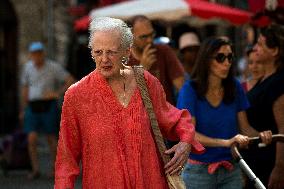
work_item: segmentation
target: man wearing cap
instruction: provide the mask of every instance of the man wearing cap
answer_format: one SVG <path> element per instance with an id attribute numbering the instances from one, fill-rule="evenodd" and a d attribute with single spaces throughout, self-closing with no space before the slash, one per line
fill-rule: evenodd
<path id="1" fill-rule="evenodd" d="M 177 57 L 175 53 L 168 45 L 162 44 L 153 44 L 155 33 L 151 21 L 146 17 L 142 15 L 138 15 L 130 19 L 129 23 L 132 27 L 133 37 L 134 35 L 134 40 L 132 48 L 132 52 L 130 58 L 128 62 L 129 65 L 141 65 L 153 75 L 158 78 L 162 85 L 165 91 L 167 100 L 172 104 L 175 105 L 175 100 L 173 91 L 175 89 L 179 90 L 183 85 L 185 72 L 183 67 Z"/>
<path id="2" fill-rule="evenodd" d="M 34 179 L 39 177 L 39 166 L 37 150 L 36 145 L 37 147 L 38 131 L 46 134 L 51 153 L 52 167 L 53 169 L 56 154 L 57 140 L 56 136 L 58 128 L 59 112 L 58 104 L 57 100 L 74 81 L 73 77 L 58 64 L 50 60 L 46 60 L 44 54 L 44 45 L 40 42 L 32 42 L 29 47 L 30 59 L 24 66 L 21 78 L 21 88 L 22 93 L 20 113 L 20 119 L 23 119 L 24 126 L 24 130 L 28 135 L 28 145 L 32 168 L 32 172 L 28 176 L 29 179 Z"/>
<path id="3" fill-rule="evenodd" d="M 191 74 L 194 64 L 198 51 L 200 46 L 200 42 L 198 37 L 195 33 L 191 32 L 187 32 L 183 34 L 182 34 L 179 39 L 179 49 L 181 61 L 183 64 L 188 76 Z"/>

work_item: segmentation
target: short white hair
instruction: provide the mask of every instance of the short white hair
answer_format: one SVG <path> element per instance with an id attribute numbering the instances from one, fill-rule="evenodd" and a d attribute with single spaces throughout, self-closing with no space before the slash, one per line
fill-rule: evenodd
<path id="1" fill-rule="evenodd" d="M 131 47 L 133 43 L 133 35 L 131 31 L 131 28 L 123 21 L 122 20 L 108 17 L 97 17 L 93 19 L 92 20 L 89 27 L 89 31 L 90 35 L 89 39 L 89 43 L 88 45 L 91 50 L 92 48 L 92 42 L 96 31 L 117 31 L 120 33 L 121 37 L 121 46 L 123 49 L 127 49 Z"/>

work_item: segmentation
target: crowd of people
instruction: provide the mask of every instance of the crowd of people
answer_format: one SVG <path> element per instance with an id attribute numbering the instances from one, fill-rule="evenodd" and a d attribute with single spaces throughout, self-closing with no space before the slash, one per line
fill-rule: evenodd
<path id="1" fill-rule="evenodd" d="M 233 61 L 233 53 L 231 44 L 227 39 L 218 37 L 212 37 L 205 40 L 200 47 L 192 73 L 190 80 L 187 80 L 179 94 L 177 107 L 181 109 L 188 109 L 193 118 L 193 123 L 196 128 L 196 139 L 202 143 L 206 148 L 206 152 L 202 154 L 191 154 L 186 167 L 183 173 L 183 177 L 186 183 L 188 188 L 195 189 L 201 188 L 232 189 L 242 189 L 241 174 L 239 166 L 233 160 L 230 150 L 231 144 L 237 143 L 241 146 L 248 145 L 248 136 L 260 136 L 265 143 L 269 143 L 271 139 L 271 131 L 258 132 L 251 127 L 247 121 L 245 110 L 249 107 L 249 103 L 246 97 L 243 89 L 239 82 L 234 78 L 232 65 Z"/>
<path id="2" fill-rule="evenodd" d="M 283 82 L 282 63 L 283 40 L 279 26 L 272 26 L 266 29 L 261 33 L 257 43 L 248 53 L 250 67 L 254 81 L 242 85 L 234 76 L 233 72 L 234 54 L 233 49 L 228 37 L 222 36 L 209 38 L 200 43 L 198 38 L 191 33 L 185 33 L 181 38 L 180 50 L 183 55 L 183 65 L 168 45 L 153 45 L 155 33 L 150 20 L 146 17 L 138 15 L 129 20 L 130 28 L 121 20 L 106 18 L 94 19 L 90 26 L 90 40 L 89 44 L 93 58 L 96 64 L 96 70 L 68 90 L 64 101 L 57 157 L 55 186 L 59 188 L 73 187 L 74 179 L 79 173 L 79 161 L 83 161 L 83 186 L 106 187 L 115 185 L 119 188 L 168 188 L 165 175 L 182 173 L 183 179 L 187 188 L 243 188 L 242 176 L 240 168 L 231 155 L 230 148 L 233 143 L 237 143 L 242 147 L 248 146 L 250 136 L 259 136 L 264 144 L 271 144 L 272 134 L 283 133 L 283 89 L 279 85 Z M 141 100 L 141 93 L 135 93 L 137 86 L 133 69 L 133 65 L 142 65 L 145 70 L 144 74 L 159 126 L 164 138 L 180 141 L 164 153 L 173 153 L 172 160 L 165 166 L 159 179 L 156 174 L 163 170 L 151 131 L 145 108 Z M 283 147 L 281 143 L 266 148 L 276 156 L 266 156 L 267 168 L 255 170 L 266 186 L 277 189 L 283 188 L 283 180 L 281 176 L 283 169 Z M 179 93 L 176 105 L 173 92 L 174 87 Z M 262 112 L 262 125 L 253 118 L 258 116 Z M 263 99 L 262 92 L 268 88 L 272 90 L 266 90 L 268 99 Z M 266 101 L 267 106 L 260 108 L 258 103 Z M 89 85 L 93 85 L 98 86 L 90 93 Z M 182 127 L 182 120 L 187 120 L 188 126 Z M 259 167 L 262 163 L 262 159 L 253 163 Z M 184 133 L 188 133 L 190 140 L 184 140 Z M 111 166 L 114 171 L 112 175 L 106 167 Z M 148 151 L 154 150 L 145 156 L 144 151 L 146 147 Z M 97 172 L 90 171 L 90 167 L 101 170 Z M 257 91 L 251 99 L 250 95 L 253 91 Z M 152 75 L 156 78 L 156 82 L 152 81 Z M 205 147 L 205 153 L 199 143 Z M 95 108 L 100 105 L 100 112 Z M 264 66 L 254 66 L 259 63 Z M 245 187 L 250 187 L 249 181 Z M 135 101 L 130 100 L 136 96 Z M 116 99 L 103 99 L 108 97 Z M 114 149 L 112 144 L 117 144 Z M 145 127 L 141 127 L 142 122 Z M 108 155 L 111 150 L 112 155 Z"/>
<path id="3" fill-rule="evenodd" d="M 95 70 L 73 85 L 75 79 L 57 63 L 44 59 L 44 45 L 40 42 L 32 42 L 29 48 L 31 60 L 26 64 L 21 78 L 22 98 L 20 117 L 24 124 L 24 130 L 28 135 L 28 147 L 33 171 L 28 175 L 28 179 L 37 179 L 40 175 L 36 146 L 39 131 L 45 133 L 50 147 L 53 171 L 51 175 L 55 177 L 55 188 L 61 189 L 74 188 L 74 182 L 82 170 L 82 188 L 169 188 L 167 175 L 181 175 L 186 187 L 192 189 L 230 189 L 253 188 L 253 183 L 246 181 L 239 165 L 234 161 L 229 147 L 236 143 L 244 150 L 244 156 L 254 172 L 268 189 L 284 189 L 284 143 L 271 144 L 272 134 L 284 134 L 284 27 L 273 24 L 261 30 L 255 44 L 251 44 L 246 50 L 247 68 L 245 80 L 239 81 L 234 73 L 236 59 L 232 44 L 227 36 L 214 36 L 201 40 L 197 34 L 191 31 L 184 32 L 180 37 L 178 43 L 178 55 L 168 44 L 154 44 L 155 32 L 151 20 L 142 15 L 137 15 L 125 22 L 119 19 L 105 17 L 95 18 L 91 21 L 89 28 L 90 34 L 89 43 L 90 53 L 96 66 Z M 146 106 L 143 101 L 143 93 L 138 87 L 134 68 L 143 68 L 143 73 L 160 131 L 166 140 L 177 141 L 164 152 L 172 158 L 167 164 L 163 164 L 154 135 Z M 261 149 L 247 149 L 249 137 L 259 136 L 267 146 Z M 64 95 L 62 112 L 60 112 L 58 99 Z M 60 126 L 58 126 L 60 113 L 61 115 Z"/>

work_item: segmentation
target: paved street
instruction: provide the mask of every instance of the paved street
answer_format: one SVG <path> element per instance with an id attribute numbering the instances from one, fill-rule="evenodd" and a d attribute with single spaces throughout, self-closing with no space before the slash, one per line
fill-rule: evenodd
<path id="1" fill-rule="evenodd" d="M 31 181 L 27 180 L 26 176 L 27 176 L 28 171 L 26 170 L 16 170 L 10 171 L 8 177 L 4 177 L 4 176 L 1 170 L 0 172 L 0 188 L 3 189 L 52 189 L 55 181 L 47 176 L 50 170 L 50 164 L 49 153 L 47 144 L 44 137 L 40 137 L 39 146 L 39 152 L 40 168 L 42 175 L 39 179 Z M 81 179 L 78 179 L 76 183 L 76 189 L 80 189 L 81 183 Z"/>

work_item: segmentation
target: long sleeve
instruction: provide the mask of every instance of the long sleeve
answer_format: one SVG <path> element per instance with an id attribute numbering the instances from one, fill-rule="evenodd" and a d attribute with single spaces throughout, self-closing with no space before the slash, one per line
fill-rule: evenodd
<path id="1" fill-rule="evenodd" d="M 203 146 L 194 139 L 195 133 L 195 128 L 191 121 L 191 116 L 188 111 L 184 109 L 180 110 L 176 108 L 166 101 L 165 94 L 161 85 L 157 79 L 152 76 L 147 72 L 145 72 L 145 77 L 147 81 L 149 91 L 152 101 L 159 126 L 164 137 L 165 137 L 171 140 L 178 140 L 192 144 L 193 152 L 198 153 L 203 152 L 204 150 Z"/>
<path id="2" fill-rule="evenodd" d="M 81 157 L 81 139 L 80 135 L 77 121 L 76 116 L 74 112 L 74 103 L 70 103 L 71 99 L 69 94 L 67 90 L 64 100 L 61 117 L 61 124 L 60 128 L 59 141 L 57 149 L 57 154 L 55 168 L 55 189 L 59 189 L 74 188 L 74 183 L 76 178 L 80 172 L 79 162 Z"/>

